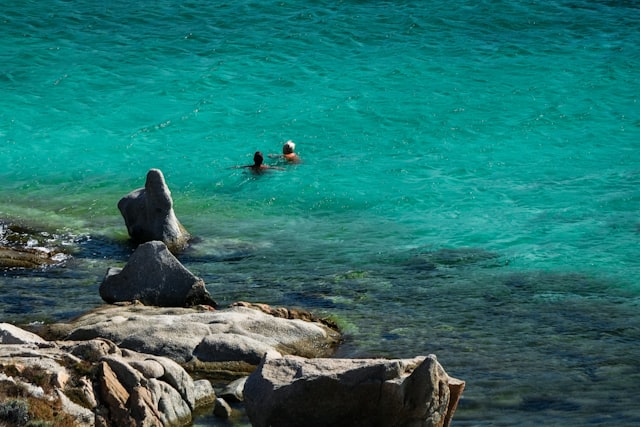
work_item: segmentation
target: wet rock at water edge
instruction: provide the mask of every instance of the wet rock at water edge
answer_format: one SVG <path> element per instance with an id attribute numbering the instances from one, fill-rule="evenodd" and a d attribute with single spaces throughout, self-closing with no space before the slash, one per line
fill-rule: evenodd
<path id="1" fill-rule="evenodd" d="M 0 220 L 0 270 L 19 269 L 36 269 L 63 264 L 70 256 L 60 248 L 60 238 L 44 231 L 39 232 L 26 227 L 15 224 L 11 224 Z"/>
<path id="2" fill-rule="evenodd" d="M 134 190 L 118 201 L 118 207 L 124 219 L 129 235 L 133 242 L 137 244 L 156 240 L 164 242 L 170 250 L 175 253 L 183 250 L 188 246 L 191 236 L 176 217 L 173 207 L 173 202 L 170 191 L 162 173 L 159 169 L 149 169 L 146 178 L 145 187 Z"/>
<path id="3" fill-rule="evenodd" d="M 99 292 L 104 301 L 109 303 L 139 301 L 146 305 L 166 307 L 183 307 L 201 305 L 208 305 L 213 307 L 217 305 L 208 292 L 202 279 L 194 275 L 179 262 L 162 241 L 152 241 L 140 245 L 131 256 L 124 268 L 110 268 L 100 286 Z"/>
<path id="4" fill-rule="evenodd" d="M 152 307 L 141 305 L 105 306 L 84 315 L 67 324 L 49 325 L 45 336 L 51 338 L 63 336 L 71 340 L 87 340 L 99 337 L 108 339 L 121 347 L 144 353 L 167 357 L 179 363 L 191 372 L 205 373 L 209 376 L 230 380 L 246 376 L 254 370 L 265 353 L 292 354 L 308 357 L 328 357 L 333 354 L 341 339 L 341 334 L 322 323 L 297 319 L 285 319 L 273 316 L 252 308 L 234 307 L 218 310 L 206 310 L 201 306 L 192 308 Z"/>
<path id="5" fill-rule="evenodd" d="M 433 355 L 398 360 L 372 359 L 306 359 L 294 356 L 274 357 L 267 354 L 257 369 L 247 380 L 244 389 L 244 396 L 247 413 L 254 427 L 295 427 L 303 425 L 310 427 L 389 427 L 447 427 L 450 422 L 464 388 L 464 382 L 449 376 Z"/>

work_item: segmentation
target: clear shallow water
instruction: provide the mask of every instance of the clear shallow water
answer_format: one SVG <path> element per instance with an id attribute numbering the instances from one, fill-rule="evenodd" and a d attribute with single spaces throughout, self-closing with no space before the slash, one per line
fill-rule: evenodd
<path id="1" fill-rule="evenodd" d="M 0 68 L 0 217 L 44 228 L 74 253 L 64 267 L 33 273 L 14 271 L 0 275 L 0 312 L 4 321 L 59 320 L 77 315 L 100 303 L 97 289 L 107 267 L 126 262 L 126 230 L 115 204 L 124 194 L 143 185 L 148 168 L 161 168 L 173 193 L 177 216 L 199 240 L 181 261 L 202 278 L 221 305 L 241 299 L 307 308 L 337 318 L 347 335 L 339 356 L 407 357 L 435 352 L 450 374 L 467 380 L 467 390 L 454 422 L 458 425 L 638 425 L 638 386 L 640 193 L 639 8 L 634 2 L 430 2 L 236 2 L 227 6 L 206 2 L 85 2 L 21 2 L 3 7 L 0 18 L 3 49 Z M 230 166 L 250 163 L 254 150 L 277 154 L 287 139 L 293 139 L 305 163 L 256 178 Z"/>

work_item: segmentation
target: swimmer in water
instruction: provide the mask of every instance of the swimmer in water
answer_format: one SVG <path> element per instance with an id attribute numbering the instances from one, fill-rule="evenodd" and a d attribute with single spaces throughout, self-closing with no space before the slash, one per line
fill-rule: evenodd
<path id="1" fill-rule="evenodd" d="M 269 170 L 275 169 L 276 170 L 283 170 L 282 168 L 271 166 L 265 165 L 263 164 L 264 160 L 263 154 L 259 151 L 256 151 L 254 155 L 254 163 L 250 165 L 238 166 L 234 168 L 245 168 L 250 169 L 252 173 L 257 174 L 261 174 Z"/>
<path id="2" fill-rule="evenodd" d="M 277 158 L 286 160 L 289 163 L 296 164 L 301 162 L 300 157 L 294 152 L 295 148 L 295 144 L 292 140 L 288 140 L 283 146 L 282 151 L 283 149 L 283 154 L 279 155 L 275 154 L 270 154 L 269 157 L 272 158 Z"/>

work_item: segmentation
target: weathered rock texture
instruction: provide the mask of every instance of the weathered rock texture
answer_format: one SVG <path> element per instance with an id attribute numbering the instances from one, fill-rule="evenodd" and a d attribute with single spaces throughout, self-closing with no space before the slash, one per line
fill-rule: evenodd
<path id="1" fill-rule="evenodd" d="M 43 344 L 47 342 L 38 335 L 8 323 L 0 323 L 0 344 Z"/>
<path id="2" fill-rule="evenodd" d="M 257 370 L 247 379 L 244 389 L 244 396 L 247 413 L 254 427 L 295 427 L 299 426 L 314 427 L 436 427 L 448 426 L 465 383 L 449 377 L 433 355 L 399 360 L 365 359 L 307 359 L 293 356 L 275 357 L 268 355 L 263 360 Z"/>
<path id="3" fill-rule="evenodd" d="M 152 305 L 164 307 L 183 307 L 203 304 L 215 307 L 216 303 L 211 297 L 205 286 L 203 280 L 195 276 L 176 259 L 163 242 L 159 241 L 152 241 L 140 245 L 131 256 L 124 268 L 110 268 L 107 273 L 99 289 L 100 295 L 107 303 L 139 301 L 146 305 Z"/>
<path id="4" fill-rule="evenodd" d="M 49 326 L 49 334 L 73 340 L 88 340 L 100 337 L 108 339 L 122 348 L 169 358 L 179 363 L 189 371 L 197 371 L 217 378 L 232 379 L 251 373 L 260 362 L 265 352 L 276 355 L 291 354 L 307 357 L 327 357 L 333 353 L 340 339 L 340 334 L 322 323 L 293 319 L 278 318 L 258 310 L 238 306 L 216 311 L 204 307 L 188 308 L 163 308 L 132 305 L 128 306 L 106 306 L 85 315 L 68 324 Z"/>
<path id="5" fill-rule="evenodd" d="M 163 241 L 172 252 L 179 252 L 187 247 L 191 236 L 178 220 L 174 212 L 171 193 L 160 170 L 152 169 L 147 172 L 145 187 L 132 191 L 121 199 L 118 203 L 118 207 L 124 219 L 130 237 L 136 243 L 142 243 L 155 240 Z"/>
<path id="6" fill-rule="evenodd" d="M 200 406 L 212 403 L 216 398 L 213 388 L 207 380 L 194 381 L 181 366 L 167 358 L 121 349 L 113 343 L 103 338 L 80 342 L 66 341 L 48 342 L 28 332 L 7 324 L 0 324 L 0 386 L 4 385 L 18 395 L 6 397 L 39 399 L 73 417 L 79 426 L 180 426 L 192 422 L 192 412 Z"/>

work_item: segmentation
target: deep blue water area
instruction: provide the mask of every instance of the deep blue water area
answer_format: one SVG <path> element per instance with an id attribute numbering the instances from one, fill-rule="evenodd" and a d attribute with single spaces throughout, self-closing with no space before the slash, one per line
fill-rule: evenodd
<path id="1" fill-rule="evenodd" d="M 197 239 L 180 261 L 201 278 L 220 305 L 242 300 L 304 308 L 335 319 L 346 333 L 337 357 L 407 357 L 434 352 L 450 375 L 466 380 L 467 387 L 453 424 L 459 426 L 634 426 L 640 424 L 639 386 L 640 224 L 640 5 L 634 1 L 321 1 L 161 1 L 23 0 L 0 7 L 0 219 L 42 231 L 44 243 L 64 249 L 70 256 L 60 265 L 37 271 L 11 270 L 0 273 L 0 322 L 64 321 L 101 304 L 97 289 L 108 267 L 124 265 L 131 251 L 117 201 L 131 190 L 142 187 L 149 168 L 161 168 L 171 190 L 177 217 Z M 290 138 L 303 161 L 257 177 L 233 166 L 251 164 L 254 152 L 277 153 Z M 204 416 L 197 425 L 243 425 L 243 420 L 226 423 Z"/>

